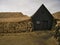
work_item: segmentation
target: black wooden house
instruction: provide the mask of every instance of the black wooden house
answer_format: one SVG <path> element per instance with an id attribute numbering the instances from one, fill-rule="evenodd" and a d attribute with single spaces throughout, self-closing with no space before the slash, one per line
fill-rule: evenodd
<path id="1" fill-rule="evenodd" d="M 42 4 L 41 6 L 31 18 L 33 23 L 33 30 L 50 30 L 51 29 L 53 24 L 54 18 L 45 6 Z"/>

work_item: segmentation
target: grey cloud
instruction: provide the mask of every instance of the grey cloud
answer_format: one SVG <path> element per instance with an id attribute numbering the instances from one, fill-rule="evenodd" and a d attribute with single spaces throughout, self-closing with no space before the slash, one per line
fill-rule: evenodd
<path id="1" fill-rule="evenodd" d="M 44 4 L 48 9 L 51 13 L 53 13 L 59 11 L 60 11 L 60 0 L 0 0 L 1 4 L 0 2 L 0 13 L 1 11 L 4 12 L 9 11 L 7 12 L 12 11 L 13 11 L 17 12 L 15 11 L 22 12 L 25 14 L 29 15 L 29 16 L 33 15 L 36 11 L 41 5 L 43 2 Z"/>

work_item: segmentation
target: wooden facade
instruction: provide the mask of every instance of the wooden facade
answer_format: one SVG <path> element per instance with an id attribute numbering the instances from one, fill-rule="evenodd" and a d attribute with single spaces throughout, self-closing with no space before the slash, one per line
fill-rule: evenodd
<path id="1" fill-rule="evenodd" d="M 32 18 L 33 28 L 33 30 L 51 30 L 54 20 L 54 18 L 44 5 L 42 4 L 41 6 L 31 18 Z"/>

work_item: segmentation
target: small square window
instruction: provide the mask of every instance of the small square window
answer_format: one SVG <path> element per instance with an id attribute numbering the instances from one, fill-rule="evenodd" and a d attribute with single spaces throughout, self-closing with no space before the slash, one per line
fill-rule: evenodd
<path id="1" fill-rule="evenodd" d="M 40 21 L 36 21 L 37 24 L 40 24 Z"/>

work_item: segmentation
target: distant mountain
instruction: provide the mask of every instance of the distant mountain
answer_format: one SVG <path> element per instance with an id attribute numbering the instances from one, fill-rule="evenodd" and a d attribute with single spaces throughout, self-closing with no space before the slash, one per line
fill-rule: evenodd
<path id="1" fill-rule="evenodd" d="M 60 19 L 60 12 L 55 12 L 57 13 L 53 13 L 53 15 L 55 18 L 56 19 Z"/>
<path id="2" fill-rule="evenodd" d="M 22 14 L 24 13 L 18 12 L 0 12 L 0 18 L 10 18 L 15 17 L 13 18 L 18 17 L 29 17 L 27 16 Z"/>
<path id="3" fill-rule="evenodd" d="M 0 12 L 0 22 L 16 22 L 20 21 L 29 20 L 31 18 L 29 17 L 28 16 L 23 14 L 24 13 L 18 12 Z"/>

